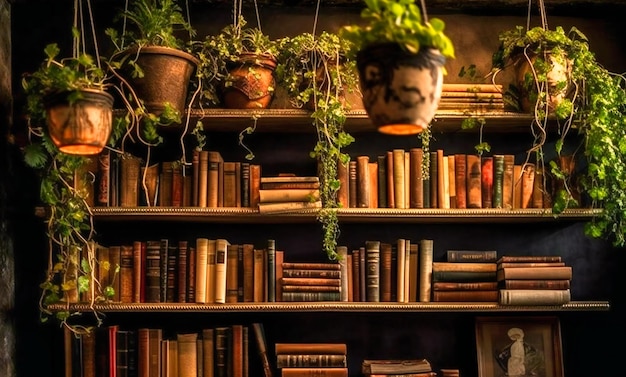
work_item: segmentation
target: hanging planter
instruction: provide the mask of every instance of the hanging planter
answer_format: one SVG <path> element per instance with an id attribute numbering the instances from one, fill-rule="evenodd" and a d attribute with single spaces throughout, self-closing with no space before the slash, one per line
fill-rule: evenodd
<path id="1" fill-rule="evenodd" d="M 277 60 L 271 54 L 240 53 L 238 60 L 228 63 L 230 69 L 223 90 L 223 103 L 225 108 L 234 109 L 263 109 L 268 107 L 273 97 L 275 83 L 274 74 L 277 64 Z"/>
<path id="2" fill-rule="evenodd" d="M 51 139 L 61 152 L 70 154 L 89 155 L 100 153 L 106 145 L 112 130 L 112 117 L 113 97 L 104 91 L 87 89 L 76 92 L 64 92 L 48 96 L 45 100 L 46 122 Z"/>
<path id="3" fill-rule="evenodd" d="M 356 57 L 364 106 L 370 119 L 379 132 L 396 135 L 407 135 L 420 133 L 427 128 L 434 117 L 441 95 L 444 70 L 443 66 L 447 59 L 454 58 L 454 48 L 452 42 L 444 33 L 445 23 L 437 18 L 427 19 L 423 0 L 421 10 L 415 3 L 395 0 L 374 0 L 366 2 L 367 8 L 360 14 L 369 24 L 365 26 L 355 25 L 342 27 L 339 34 L 353 43 L 354 48 L 349 57 Z"/>

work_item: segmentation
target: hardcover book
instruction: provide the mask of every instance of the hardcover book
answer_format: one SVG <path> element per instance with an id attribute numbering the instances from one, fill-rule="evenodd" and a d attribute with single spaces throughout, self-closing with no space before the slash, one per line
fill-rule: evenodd
<path id="1" fill-rule="evenodd" d="M 562 290 L 556 289 L 500 289 L 499 303 L 502 305 L 561 305 L 570 302 L 571 298 L 570 290 L 566 289 Z"/>
<path id="2" fill-rule="evenodd" d="M 281 368 L 281 377 L 348 377 L 348 368 L 341 368 L 337 367 L 333 368 L 316 368 L 312 367 L 308 368 L 304 367 L 297 368 Z"/>
<path id="3" fill-rule="evenodd" d="M 277 368 L 312 367 L 332 367 L 343 368 L 347 367 L 347 356 L 344 354 L 287 354 L 276 354 Z"/>
<path id="4" fill-rule="evenodd" d="M 526 280 L 509 279 L 498 282 L 500 288 L 505 289 L 557 289 L 557 290 L 570 288 L 570 280 L 566 280 L 562 279 L 558 280 L 547 279 L 537 280 L 526 279 Z"/>
<path id="5" fill-rule="evenodd" d="M 461 290 L 451 291 L 433 290 L 433 301 L 438 302 L 470 302 L 474 301 L 479 302 L 498 302 L 498 289 L 493 289 L 491 290 Z"/>
<path id="6" fill-rule="evenodd" d="M 496 271 L 497 265 L 495 262 L 487 263 L 489 262 L 475 263 L 466 263 L 444 262 L 433 262 L 432 265 L 433 272 L 442 271 L 467 271 L 488 272 L 492 272 Z"/>
<path id="7" fill-rule="evenodd" d="M 456 198 L 456 208 L 463 209 L 467 208 L 467 171 L 466 164 L 467 166 L 466 158 L 466 154 L 455 154 L 454 157 L 455 176 Z"/>
<path id="8" fill-rule="evenodd" d="M 380 241 L 370 241 L 366 241 L 366 256 L 367 270 L 366 277 L 367 291 L 367 301 L 372 302 L 380 302 Z"/>
<path id="9" fill-rule="evenodd" d="M 287 343 L 279 342 L 275 344 L 275 355 L 288 354 L 324 354 L 347 355 L 347 343 Z"/>
<path id="10" fill-rule="evenodd" d="M 498 282 L 494 281 L 482 282 L 451 282 L 441 281 L 439 282 L 433 282 L 433 291 L 450 291 L 473 290 L 497 290 L 498 286 Z"/>
<path id="11" fill-rule="evenodd" d="M 370 203 L 371 189 L 370 184 L 369 161 L 369 156 L 356 156 L 357 180 L 357 208 L 370 208 Z"/>
<path id="12" fill-rule="evenodd" d="M 432 367 L 429 361 L 425 359 L 407 359 L 403 360 L 385 359 L 374 360 L 370 359 L 365 359 L 362 363 L 361 372 L 366 375 L 377 374 L 396 374 L 419 373 L 430 372 L 432 371 Z"/>
<path id="13" fill-rule="evenodd" d="M 497 270 L 497 280 L 520 279 L 530 279 L 534 280 L 545 279 L 565 279 L 567 280 L 572 279 L 572 266 L 556 266 L 554 267 L 520 267 L 516 268 L 512 267 L 506 267 Z"/>
<path id="14" fill-rule="evenodd" d="M 432 271 L 432 282 L 475 282 L 496 281 L 496 271 Z"/>
<path id="15" fill-rule="evenodd" d="M 446 255 L 448 262 L 459 263 L 459 262 L 466 263 L 476 263 L 497 262 L 497 250 L 447 250 Z"/>
<path id="16" fill-rule="evenodd" d="M 467 208 L 483 208 L 482 199 L 481 163 L 479 155 L 468 154 L 466 157 L 467 161 L 466 165 L 467 171 Z"/>

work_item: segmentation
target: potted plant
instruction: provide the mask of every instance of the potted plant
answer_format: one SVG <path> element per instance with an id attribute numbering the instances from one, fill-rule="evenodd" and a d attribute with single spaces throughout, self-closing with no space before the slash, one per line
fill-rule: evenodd
<path id="1" fill-rule="evenodd" d="M 129 30 L 124 29 L 121 34 L 114 28 L 107 28 L 106 33 L 113 42 L 116 49 L 110 60 L 110 66 L 121 81 L 120 98 L 125 101 L 126 107 L 132 115 L 129 122 L 134 123 L 141 121 L 143 132 L 136 137 L 149 144 L 158 144 L 160 139 L 157 127 L 181 124 L 182 114 L 189 104 L 188 97 L 189 82 L 199 63 L 198 59 L 190 53 L 192 41 L 187 44 L 179 37 L 179 33 L 186 32 L 191 40 L 195 35 L 195 31 L 182 14 L 182 10 L 175 0 L 137 0 L 132 2 L 132 7 L 121 12 L 118 17 L 123 18 L 129 24 Z M 130 98 L 130 103 L 125 99 Z"/>
<path id="2" fill-rule="evenodd" d="M 349 41 L 329 32 L 323 32 L 318 35 L 307 33 L 281 39 L 278 44 L 281 52 L 281 59 L 276 71 L 278 82 L 284 86 L 293 106 L 299 108 L 303 107 L 311 110 L 312 122 L 317 132 L 317 141 L 310 155 L 318 161 L 318 173 L 320 177 L 320 191 L 322 202 L 322 208 L 317 215 L 323 229 L 323 248 L 330 260 L 338 259 L 336 250 L 339 227 L 336 208 L 340 208 L 337 197 L 340 184 L 337 175 L 338 164 L 347 164 L 350 157 L 341 150 L 353 142 L 354 138 L 343 129 L 349 104 L 345 101 L 345 93 L 356 89 L 358 78 L 354 61 L 345 58 L 350 46 Z"/>
<path id="3" fill-rule="evenodd" d="M 349 25 L 340 29 L 340 36 L 354 43 L 349 58 L 356 57 L 364 106 L 370 118 L 379 131 L 385 133 L 403 135 L 418 133 L 426 129 L 434 116 L 441 96 L 445 61 L 454 57 L 454 45 L 444 32 L 445 24 L 441 19 L 423 17 L 420 9 L 412 0 L 366 0 L 366 8 L 362 10 L 361 17 L 368 25 Z"/>
<path id="4" fill-rule="evenodd" d="M 544 22 L 542 26 L 527 29 L 521 26 L 499 33 L 500 45 L 493 58 L 493 74 L 497 73 L 506 67 L 519 63 L 519 59 L 525 60 L 530 70 L 522 76 L 523 80 L 513 83 L 508 93 L 528 91 L 529 95 L 530 111 L 534 116 L 531 126 L 536 139 L 528 152 L 535 155 L 538 163 L 543 165 L 546 156 L 555 156 L 549 160 L 550 173 L 557 182 L 558 190 L 553 193 L 552 204 L 553 214 L 558 215 L 568 207 L 580 205 L 575 190 L 580 189 L 591 200 L 590 207 L 600 207 L 602 211 L 585 226 L 586 235 L 612 239 L 615 246 L 623 246 L 626 242 L 626 192 L 623 185 L 626 180 L 626 158 L 624 142 L 626 134 L 626 76 L 610 72 L 597 61 L 584 34 L 574 27 L 567 34 L 561 26 L 551 31 Z M 572 161 L 572 157 L 578 150 L 584 155 L 578 160 L 586 163 L 586 169 L 582 169 L 579 186 L 571 178 L 571 164 L 563 164 L 556 161 Z M 549 124 L 557 123 L 559 137 L 554 143 L 554 151 L 545 151 Z M 551 62 L 560 62 L 559 70 L 567 73 L 563 78 L 554 79 Z M 571 147 L 565 141 L 573 132 L 580 136 L 580 145 Z"/>
<path id="5" fill-rule="evenodd" d="M 217 35 L 208 35 L 199 47 L 198 55 L 202 62 L 201 67 L 203 71 L 200 75 L 204 78 L 202 95 L 201 100 L 210 105 L 219 105 L 225 108 L 248 109 L 262 109 L 268 107 L 273 97 L 275 87 L 274 70 L 276 69 L 278 53 L 277 42 L 265 34 L 260 27 L 246 27 L 247 23 L 243 16 L 239 15 L 234 23 L 224 27 Z"/>

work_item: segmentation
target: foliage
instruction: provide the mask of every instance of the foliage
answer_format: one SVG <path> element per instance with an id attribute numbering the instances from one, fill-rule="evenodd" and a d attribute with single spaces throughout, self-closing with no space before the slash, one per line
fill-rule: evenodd
<path id="1" fill-rule="evenodd" d="M 626 241 L 626 79 L 623 75 L 610 72 L 596 61 L 594 53 L 590 50 L 587 38 L 575 27 L 567 35 L 561 26 L 552 31 L 538 26 L 527 31 L 519 25 L 513 30 L 506 31 L 500 34 L 501 45 L 493 57 L 494 75 L 498 72 L 519 53 L 531 62 L 533 69 L 529 78 L 539 90 L 535 92 L 533 131 L 538 136 L 529 152 L 536 153 L 540 159 L 544 156 L 542 149 L 545 141 L 545 131 L 548 120 L 554 119 L 559 127 L 559 138 L 554 145 L 557 157 L 564 153 L 565 139 L 574 128 L 580 136 L 582 149 L 587 163 L 587 168 L 582 177 L 582 188 L 592 201 L 592 207 L 602 207 L 602 212 L 586 225 L 585 231 L 590 237 L 611 239 L 615 246 L 623 246 Z M 548 53 L 569 64 L 571 68 L 570 83 L 550 81 Z M 565 179 L 565 187 L 557 193 L 553 203 L 553 211 L 557 214 L 576 203 L 572 194 L 573 189 Z M 567 87 L 571 88 L 561 103 L 555 106 L 549 100 L 549 92 Z M 550 161 L 550 169 L 554 177 L 563 179 L 568 176 L 554 161 Z"/>
<path id="2" fill-rule="evenodd" d="M 365 0 L 366 7 L 361 11 L 361 18 L 368 22 L 367 26 L 352 25 L 343 27 L 340 31 L 341 36 L 354 43 L 354 48 L 349 57 L 354 57 L 357 51 L 370 44 L 387 43 L 396 43 L 402 46 L 407 52 L 416 53 L 423 47 L 437 48 L 445 58 L 454 58 L 454 47 L 448 36 L 444 32 L 445 24 L 440 18 L 432 18 L 427 21 L 423 19 L 420 8 L 411 0 Z"/>

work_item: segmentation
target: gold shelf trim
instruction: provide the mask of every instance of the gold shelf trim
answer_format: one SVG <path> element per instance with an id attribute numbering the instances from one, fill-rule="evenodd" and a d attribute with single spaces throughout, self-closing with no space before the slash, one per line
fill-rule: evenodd
<path id="1" fill-rule="evenodd" d="M 118 303 L 96 304 L 92 307 L 88 304 L 71 304 L 68 310 L 78 312 L 88 312 L 94 310 L 100 312 L 205 312 L 210 313 L 233 312 L 364 312 L 368 313 L 373 312 L 512 312 L 535 311 L 608 311 L 610 307 L 608 301 L 574 301 L 563 305 L 525 305 L 521 306 L 501 305 L 497 303 L 459 302 L 452 303 L 436 302 L 403 303 L 325 302 L 296 302 L 251 303 L 209 304 L 183 303 Z M 67 306 L 63 304 L 55 304 L 47 307 L 53 311 L 67 310 Z"/>

